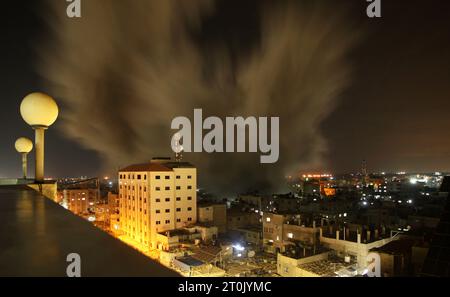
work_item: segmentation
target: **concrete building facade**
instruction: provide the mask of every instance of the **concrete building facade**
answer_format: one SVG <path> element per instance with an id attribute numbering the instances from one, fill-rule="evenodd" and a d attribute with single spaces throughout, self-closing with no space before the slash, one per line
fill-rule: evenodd
<path id="1" fill-rule="evenodd" d="M 226 204 L 203 203 L 203 204 L 198 205 L 198 222 L 203 223 L 208 223 L 212 225 L 217 227 L 219 233 L 225 233 L 227 230 L 227 208 Z"/>
<path id="2" fill-rule="evenodd" d="M 65 189 L 63 192 L 63 201 L 67 202 L 68 209 L 77 215 L 84 215 L 88 214 L 90 209 L 93 209 L 99 198 L 99 189 Z"/>
<path id="3" fill-rule="evenodd" d="M 185 162 L 172 162 L 168 159 L 155 159 L 147 163 L 128 166 L 119 171 L 119 194 L 120 208 L 119 213 L 120 229 L 129 239 L 133 240 L 146 247 L 157 248 L 157 233 L 183 228 L 196 223 L 197 217 L 197 172 L 195 167 Z"/>
<path id="4" fill-rule="evenodd" d="M 271 213 L 264 213 L 263 220 L 263 240 L 264 248 L 266 251 L 274 253 L 279 252 L 285 252 L 286 247 L 294 245 L 297 243 L 301 243 L 301 245 L 306 245 L 314 248 L 319 246 L 320 228 L 316 226 L 314 222 L 313 222 L 312 226 L 306 226 L 302 221 L 300 215 L 275 214 Z"/>

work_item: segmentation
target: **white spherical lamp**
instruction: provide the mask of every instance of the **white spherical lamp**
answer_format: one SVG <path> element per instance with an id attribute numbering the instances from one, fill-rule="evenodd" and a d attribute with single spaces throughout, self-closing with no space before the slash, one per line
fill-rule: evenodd
<path id="1" fill-rule="evenodd" d="M 22 100 L 20 107 L 20 113 L 25 122 L 31 126 L 35 131 L 35 155 L 36 153 L 35 162 L 36 162 L 35 169 L 35 176 L 36 182 L 41 183 L 44 181 L 44 131 L 56 121 L 59 111 L 57 104 L 53 98 L 43 93 L 31 93 Z"/>
<path id="2" fill-rule="evenodd" d="M 29 152 L 33 149 L 33 144 L 31 140 L 27 138 L 23 137 L 16 139 L 15 145 L 15 149 L 22 155 L 22 164 L 23 178 L 27 180 L 27 156 Z"/>
<path id="3" fill-rule="evenodd" d="M 28 124 L 33 127 L 42 127 L 47 128 L 53 124 L 56 120 L 58 116 L 59 110 L 57 105 L 54 99 L 46 94 L 40 93 L 32 93 L 24 98 L 20 106 L 20 112 L 24 121 Z"/>
<path id="4" fill-rule="evenodd" d="M 33 148 L 33 144 L 31 140 L 27 138 L 23 137 L 19 138 L 18 138 L 15 143 L 15 149 L 20 153 L 30 153 Z"/>

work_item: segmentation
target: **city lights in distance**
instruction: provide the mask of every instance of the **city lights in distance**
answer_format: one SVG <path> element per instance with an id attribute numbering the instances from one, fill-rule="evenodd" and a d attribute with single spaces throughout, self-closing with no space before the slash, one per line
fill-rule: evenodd
<path id="1" fill-rule="evenodd" d="M 305 178 L 332 178 L 334 177 L 330 174 L 303 174 L 302 177 Z"/>

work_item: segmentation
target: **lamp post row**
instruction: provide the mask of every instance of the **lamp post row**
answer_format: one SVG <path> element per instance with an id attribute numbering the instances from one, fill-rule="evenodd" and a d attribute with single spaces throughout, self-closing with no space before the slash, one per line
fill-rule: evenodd
<path id="1" fill-rule="evenodd" d="M 35 131 L 35 183 L 44 183 L 44 164 L 45 130 L 55 122 L 58 116 L 59 110 L 57 105 L 54 99 L 47 95 L 42 93 L 31 93 L 22 100 L 20 107 L 20 113 L 25 122 L 31 126 Z M 22 155 L 22 162 L 23 178 L 27 179 L 27 156 L 33 148 L 32 140 L 22 137 L 16 140 L 15 145 L 16 150 Z"/>

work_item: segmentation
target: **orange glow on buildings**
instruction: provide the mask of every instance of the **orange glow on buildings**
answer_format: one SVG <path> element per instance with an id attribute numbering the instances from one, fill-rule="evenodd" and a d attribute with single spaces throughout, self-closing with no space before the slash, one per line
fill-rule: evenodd
<path id="1" fill-rule="evenodd" d="M 128 242 L 136 242 L 149 249 L 161 248 L 162 243 L 158 242 L 158 233 L 179 229 L 196 223 L 197 213 L 196 168 L 188 163 L 176 162 L 161 162 L 154 160 L 148 163 L 129 166 L 119 171 L 119 200 L 120 206 L 119 223 L 120 233 L 129 238 Z"/>

